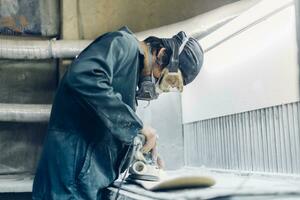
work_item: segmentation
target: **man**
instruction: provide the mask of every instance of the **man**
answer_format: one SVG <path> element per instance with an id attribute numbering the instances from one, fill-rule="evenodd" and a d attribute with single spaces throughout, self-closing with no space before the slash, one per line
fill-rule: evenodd
<path id="1" fill-rule="evenodd" d="M 104 189 L 112 183 L 125 168 L 121 165 L 134 137 L 140 133 L 146 136 L 145 153 L 155 148 L 156 138 L 155 130 L 150 127 L 145 126 L 135 113 L 136 99 L 150 99 L 157 98 L 157 92 L 153 93 L 151 86 L 157 85 L 162 91 L 169 90 L 162 83 L 170 82 L 171 86 L 182 83 L 187 84 L 195 78 L 199 71 L 202 64 L 203 52 L 197 41 L 191 38 L 187 40 L 183 31 L 170 39 L 162 39 L 151 37 L 140 43 L 126 27 L 118 31 L 105 34 L 98 38 L 84 50 L 80 54 L 72 63 L 60 83 L 53 105 L 43 151 L 34 182 L 33 189 L 33 199 L 57 199 L 61 200 L 68 199 L 100 199 Z M 177 70 L 177 78 L 165 75 L 168 71 L 164 70 L 177 50 L 182 51 L 179 57 L 180 70 Z M 139 85 L 139 91 L 135 91 Z M 170 78 L 165 81 L 165 77 Z"/>

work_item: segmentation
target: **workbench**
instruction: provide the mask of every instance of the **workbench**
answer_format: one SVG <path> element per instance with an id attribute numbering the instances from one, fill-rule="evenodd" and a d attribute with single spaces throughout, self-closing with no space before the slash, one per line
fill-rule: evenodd
<path id="1" fill-rule="evenodd" d="M 152 199 L 159 200 L 183 200 L 202 199 L 235 200 L 241 199 L 242 200 L 251 200 L 255 199 L 262 200 L 268 200 L 272 199 L 281 200 L 300 200 L 300 176 L 294 175 L 263 173 L 244 172 L 224 170 L 199 168 L 184 168 L 176 171 L 167 171 L 170 175 L 174 174 L 189 175 L 207 175 L 213 177 L 216 181 L 216 185 L 210 188 L 189 189 L 158 192 L 154 192 L 148 191 L 139 186 L 127 183 L 123 184 L 120 190 L 120 194 L 118 200 L 148 200 Z M 118 181 L 111 187 L 109 187 L 110 195 L 110 199 L 114 199 L 119 182 Z"/>

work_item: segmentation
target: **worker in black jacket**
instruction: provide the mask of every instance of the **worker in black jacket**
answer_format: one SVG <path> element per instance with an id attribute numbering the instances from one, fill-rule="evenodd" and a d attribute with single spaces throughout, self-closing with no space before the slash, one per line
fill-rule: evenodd
<path id="1" fill-rule="evenodd" d="M 101 199 L 102 191 L 114 181 L 123 170 L 121 164 L 134 137 L 139 133 L 144 134 L 146 138 L 145 153 L 155 148 L 156 138 L 155 130 L 150 127 L 145 126 L 135 113 L 136 99 L 151 100 L 158 97 L 159 92 L 165 92 L 174 87 L 182 91 L 182 86 L 192 81 L 198 73 L 202 64 L 203 52 L 196 40 L 186 37 L 183 31 L 171 38 L 165 39 L 150 37 L 143 42 L 138 41 L 129 29 L 125 27 L 115 32 L 107 33 L 99 37 L 86 48 L 80 54 L 72 63 L 61 81 L 53 104 L 47 133 L 41 157 L 34 181 L 32 194 L 34 200 L 56 200 L 79 199 L 90 200 Z M 178 69 L 171 66 L 167 68 L 171 62 L 179 65 Z"/>

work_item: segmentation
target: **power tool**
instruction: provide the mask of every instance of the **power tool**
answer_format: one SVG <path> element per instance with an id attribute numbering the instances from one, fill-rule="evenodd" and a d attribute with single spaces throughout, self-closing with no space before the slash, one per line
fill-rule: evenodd
<path id="1" fill-rule="evenodd" d="M 142 152 L 142 148 L 145 144 L 146 140 L 144 135 L 138 134 L 134 139 L 133 159 L 132 163 L 129 168 L 129 174 L 128 179 L 136 179 L 148 181 L 159 181 L 159 176 L 160 170 L 157 165 L 156 160 L 153 159 L 152 152 L 144 153 Z"/>
<path id="2" fill-rule="evenodd" d="M 143 153 L 142 149 L 146 141 L 145 136 L 141 134 L 139 134 L 134 138 L 133 143 L 133 147 L 130 158 L 129 165 L 129 169 L 126 170 L 124 175 L 120 183 L 119 183 L 117 192 L 115 196 L 115 200 L 117 200 L 119 196 L 119 192 L 126 178 L 126 181 L 131 182 L 135 180 L 150 181 L 159 181 L 160 179 L 160 170 L 157 165 L 155 160 L 153 158 L 152 153 L 151 151 L 147 153 Z M 127 178 L 127 173 L 129 170 L 129 174 Z"/>

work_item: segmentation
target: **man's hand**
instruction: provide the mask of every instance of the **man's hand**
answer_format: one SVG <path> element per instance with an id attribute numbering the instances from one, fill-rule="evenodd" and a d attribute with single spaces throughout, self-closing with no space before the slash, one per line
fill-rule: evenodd
<path id="1" fill-rule="evenodd" d="M 157 144 L 157 137 L 156 130 L 149 126 L 145 126 L 141 131 L 141 133 L 145 136 L 146 140 L 146 142 L 142 149 L 143 152 L 146 153 L 147 153 L 152 150 L 152 156 L 154 161 L 155 161 L 159 168 L 164 168 L 164 163 L 162 159 L 158 156 L 156 144 Z"/>
<path id="2" fill-rule="evenodd" d="M 145 144 L 142 149 L 142 150 L 144 153 L 148 153 L 150 151 L 154 148 L 155 148 L 156 144 L 157 134 L 156 135 L 156 130 L 149 126 L 144 126 L 144 127 L 141 131 L 141 133 L 145 136 L 146 140 Z"/>
<path id="3" fill-rule="evenodd" d="M 152 150 L 152 157 L 154 161 L 158 167 L 158 168 L 163 169 L 165 168 L 165 166 L 164 162 L 160 156 L 159 157 L 158 153 L 156 145 Z"/>

